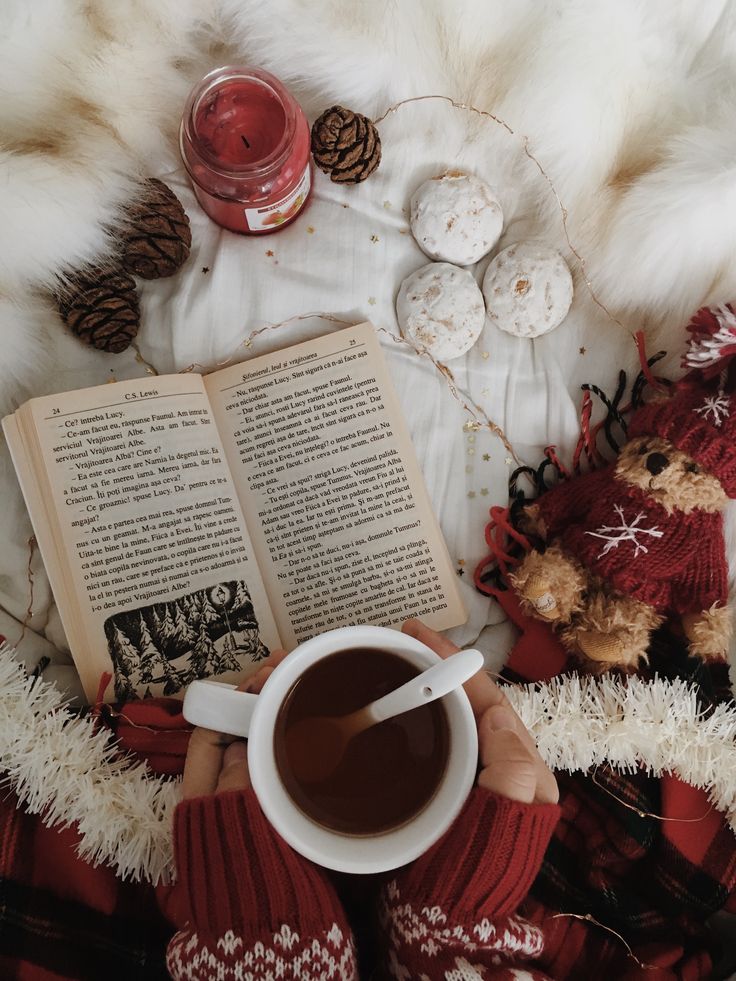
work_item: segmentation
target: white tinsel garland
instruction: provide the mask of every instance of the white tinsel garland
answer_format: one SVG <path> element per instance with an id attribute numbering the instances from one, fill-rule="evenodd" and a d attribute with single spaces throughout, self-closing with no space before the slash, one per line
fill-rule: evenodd
<path id="1" fill-rule="evenodd" d="M 736 706 L 733 701 L 719 704 L 706 711 L 699 707 L 696 689 L 680 679 L 647 681 L 631 676 L 625 682 L 607 675 L 597 678 L 573 675 L 523 687 L 504 686 L 507 697 L 535 739 L 541 756 L 552 769 L 585 772 L 603 764 L 622 772 L 634 772 L 641 767 L 655 777 L 670 772 L 691 785 L 705 790 L 711 803 L 725 814 L 731 828 L 736 832 Z"/>
<path id="2" fill-rule="evenodd" d="M 169 881 L 173 868 L 172 815 L 179 798 L 179 781 L 154 776 L 146 764 L 122 757 L 110 732 L 95 728 L 92 719 L 76 717 L 64 704 L 63 696 L 52 684 L 28 677 L 8 646 L 0 644 L 0 768 L 3 778 L 30 812 L 40 814 L 46 826 L 77 827 L 80 837 L 79 856 L 95 865 L 103 862 L 111 865 L 122 878 L 147 879 L 153 883 Z"/>
<path id="3" fill-rule="evenodd" d="M 0 645 L 0 772 L 30 812 L 41 814 L 47 826 L 76 826 L 80 835 L 79 856 L 93 863 L 109 863 L 121 877 L 162 883 L 173 877 L 172 814 L 179 797 L 179 781 L 154 776 L 145 764 L 120 757 L 110 733 L 95 729 L 92 719 L 73 716 L 54 685 L 28 678 L 9 647 Z M 654 776 L 672 772 L 690 784 L 705 789 L 713 805 L 725 812 L 731 828 L 736 832 L 736 706 L 732 703 L 719 705 L 705 713 L 699 709 L 695 689 L 681 681 L 599 678 L 571 676 L 527 686 L 503 686 L 512 704 L 535 739 L 542 757 L 553 769 L 584 772 L 604 763 L 625 773 L 642 767 Z"/>

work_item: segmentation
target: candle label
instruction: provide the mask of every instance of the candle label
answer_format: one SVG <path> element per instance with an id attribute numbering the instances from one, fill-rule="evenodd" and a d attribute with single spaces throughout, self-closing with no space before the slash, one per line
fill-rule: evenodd
<path id="1" fill-rule="evenodd" d="M 250 231 L 271 231 L 292 218 L 300 211 L 308 196 L 311 184 L 311 176 L 309 162 L 306 167 L 302 176 L 296 187 L 285 197 L 267 206 L 259 208 L 244 208 L 244 214 Z"/>

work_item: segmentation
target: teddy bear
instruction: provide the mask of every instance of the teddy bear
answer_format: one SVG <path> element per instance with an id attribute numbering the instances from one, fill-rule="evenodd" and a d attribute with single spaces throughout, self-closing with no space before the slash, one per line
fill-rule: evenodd
<path id="1" fill-rule="evenodd" d="M 691 372 L 666 395 L 655 398 L 638 409 L 630 420 L 626 442 L 616 460 L 600 469 L 557 485 L 525 508 L 521 521 L 522 530 L 541 544 L 527 553 L 510 578 L 524 611 L 551 624 L 565 646 L 590 673 L 600 673 L 614 667 L 633 672 L 646 657 L 651 633 L 667 619 L 679 618 L 691 653 L 705 659 L 725 656 L 729 640 L 728 577 L 722 511 L 728 500 L 736 498 L 736 396 L 726 393 L 724 372 L 706 377 L 698 370 Z M 731 341 L 736 340 L 736 317 L 729 315 L 734 328 Z"/>

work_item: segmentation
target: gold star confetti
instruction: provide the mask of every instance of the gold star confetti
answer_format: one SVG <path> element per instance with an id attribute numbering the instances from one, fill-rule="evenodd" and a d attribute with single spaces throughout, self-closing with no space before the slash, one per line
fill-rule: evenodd
<path id="1" fill-rule="evenodd" d="M 473 456 L 475 453 L 475 451 L 472 447 L 468 449 L 468 455 Z"/>
<path id="2" fill-rule="evenodd" d="M 461 568 L 460 568 L 456 570 L 458 576 L 462 577 L 464 574 L 464 570 Z"/>
<path id="3" fill-rule="evenodd" d="M 504 462 L 507 466 L 511 466 L 514 462 L 511 456 L 506 456 L 504 460 Z"/>
<path id="4" fill-rule="evenodd" d="M 408 229 L 400 229 L 400 234 L 405 235 L 406 235 L 409 233 Z"/>
<path id="5" fill-rule="evenodd" d="M 481 396 L 484 397 L 488 397 L 489 394 L 489 390 L 486 388 L 481 391 Z"/>
<path id="6" fill-rule="evenodd" d="M 274 252 L 272 249 L 268 249 L 265 253 L 266 256 L 268 257 L 272 257 L 274 256 Z"/>
<path id="7" fill-rule="evenodd" d="M 379 241 L 379 237 L 377 235 L 373 234 L 372 234 L 370 238 L 370 242 L 376 243 Z"/>
<path id="8" fill-rule="evenodd" d="M 464 423 L 463 428 L 463 432 L 476 432 L 482 428 L 481 423 L 476 420 L 469 420 Z"/>
<path id="9" fill-rule="evenodd" d="M 371 305 L 375 305 L 376 303 L 376 298 L 372 296 L 368 298 L 368 303 Z"/>
<path id="10" fill-rule="evenodd" d="M 391 203 L 388 199 L 383 202 L 383 208 L 387 210 L 391 209 Z"/>
<path id="11" fill-rule="evenodd" d="M 482 351 L 481 353 L 481 357 L 485 360 L 487 360 L 489 357 L 489 352 L 487 351 Z"/>
<path id="12" fill-rule="evenodd" d="M 469 499 L 473 499 L 477 496 L 476 495 L 475 491 L 470 491 L 466 494 Z"/>
<path id="13" fill-rule="evenodd" d="M 202 268 L 202 273 L 205 275 L 210 271 L 209 268 L 210 267 L 204 266 Z"/>
<path id="14" fill-rule="evenodd" d="M 489 462 L 491 458 L 490 459 L 490 454 L 486 453 L 482 457 L 484 462 Z"/>
<path id="15" fill-rule="evenodd" d="M 466 563 L 464 559 L 459 559 L 458 561 L 458 565 L 462 567 L 462 565 L 463 567 Z"/>
<path id="16" fill-rule="evenodd" d="M 582 345 L 579 349 L 580 356 L 581 355 L 585 355 L 586 353 L 586 348 L 583 346 Z"/>
<path id="17" fill-rule="evenodd" d="M 108 380 L 107 378 L 107 383 L 111 384 L 117 382 L 117 380 L 113 374 Z"/>
<path id="18" fill-rule="evenodd" d="M 470 434 L 469 436 L 468 434 L 468 442 L 471 443 L 475 442 L 475 438 L 476 438 L 474 434 Z"/>
<path id="19" fill-rule="evenodd" d="M 308 234 L 314 234 L 315 230 L 315 228 L 314 227 L 310 225 L 309 227 L 308 225 L 306 230 Z"/>
<path id="20" fill-rule="evenodd" d="M 488 488 L 481 488 L 479 493 L 483 496 L 488 496 L 489 493 Z"/>

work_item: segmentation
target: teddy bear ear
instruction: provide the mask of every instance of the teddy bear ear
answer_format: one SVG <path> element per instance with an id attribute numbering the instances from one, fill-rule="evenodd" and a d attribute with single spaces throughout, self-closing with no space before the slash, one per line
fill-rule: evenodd
<path id="1" fill-rule="evenodd" d="M 692 375 L 707 379 L 717 376 L 729 369 L 729 374 L 734 375 L 736 350 L 736 304 L 725 304 L 712 307 L 702 307 L 695 313 L 687 327 L 689 338 L 687 347 L 681 366 L 688 369 Z"/>

